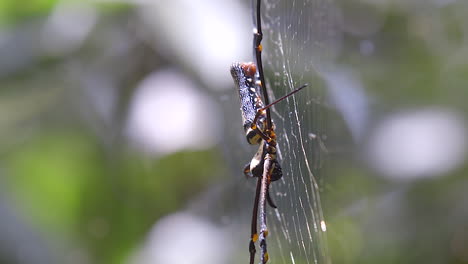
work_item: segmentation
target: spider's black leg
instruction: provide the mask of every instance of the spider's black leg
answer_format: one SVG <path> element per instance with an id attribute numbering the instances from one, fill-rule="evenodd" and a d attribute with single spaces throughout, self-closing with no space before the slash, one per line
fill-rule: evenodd
<path id="1" fill-rule="evenodd" d="M 268 187 L 268 190 L 266 195 L 267 195 L 266 197 L 268 204 L 272 207 L 276 209 L 277 207 L 275 203 L 273 201 L 270 195 L 269 189 L 269 185 Z"/>
<path id="2" fill-rule="evenodd" d="M 262 179 L 261 177 L 258 177 L 256 191 L 253 210 L 251 224 L 251 239 L 249 244 L 250 260 L 249 264 L 254 264 L 255 254 L 256 253 L 255 244 L 259 237 L 257 230 L 257 224 L 258 210 L 260 195 Z"/>
<path id="3" fill-rule="evenodd" d="M 258 76 L 260 83 L 260 85 L 264 99 L 265 106 L 269 104 L 269 98 L 266 89 L 266 83 L 264 75 L 263 66 L 261 55 L 262 51 L 262 44 L 261 44 L 263 37 L 262 27 L 261 20 L 261 1 L 257 0 L 256 5 L 256 28 L 254 32 L 253 44 L 255 53 L 255 61 L 257 66 Z M 266 116 L 267 128 L 271 128 L 272 124 L 270 110 L 266 108 Z"/>

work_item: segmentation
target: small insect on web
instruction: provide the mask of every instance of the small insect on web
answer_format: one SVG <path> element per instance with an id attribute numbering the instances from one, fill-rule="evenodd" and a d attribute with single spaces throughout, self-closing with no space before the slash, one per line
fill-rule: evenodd
<path id="1" fill-rule="evenodd" d="M 244 168 L 244 175 L 251 177 L 257 177 L 257 184 L 254 203 L 251 226 L 251 237 L 249 245 L 250 259 L 250 264 L 254 263 L 256 250 L 255 243 L 258 239 L 261 251 L 260 257 L 261 263 L 265 264 L 268 260 L 266 237 L 268 234 L 266 223 L 266 213 L 265 206 L 267 201 L 271 207 L 277 208 L 270 196 L 269 191 L 269 186 L 272 181 L 279 180 L 282 176 L 282 172 L 281 167 L 277 159 L 276 139 L 275 128 L 270 116 L 270 107 L 304 88 L 307 84 L 300 87 L 270 104 L 268 96 L 261 57 L 262 47 L 261 42 L 263 37 L 260 13 L 261 1 L 257 0 L 256 5 L 254 18 L 256 26 L 254 30 L 254 42 L 255 64 L 251 62 L 245 63 L 234 63 L 231 67 L 231 74 L 238 89 L 241 106 L 242 118 L 247 140 L 250 145 L 259 144 L 259 148 L 249 164 Z M 260 214 L 260 233 L 257 232 L 257 228 L 258 214 Z"/>

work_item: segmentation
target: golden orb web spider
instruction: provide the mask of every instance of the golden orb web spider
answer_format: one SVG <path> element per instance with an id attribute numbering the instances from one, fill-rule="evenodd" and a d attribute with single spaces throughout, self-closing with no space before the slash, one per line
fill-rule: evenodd
<path id="1" fill-rule="evenodd" d="M 254 30 L 253 45 L 256 63 L 251 62 L 243 63 L 234 63 L 230 70 L 239 94 L 244 129 L 248 143 L 253 145 L 259 143 L 259 149 L 251 160 L 244 169 L 244 174 L 249 177 L 257 177 L 257 182 L 251 224 L 251 236 L 249 245 L 250 259 L 250 264 L 254 263 L 256 251 L 255 242 L 259 241 L 261 251 L 260 258 L 262 264 L 265 264 L 268 260 L 268 256 L 266 240 L 268 233 L 266 222 L 266 213 L 265 206 L 267 201 L 271 207 L 276 208 L 276 206 L 269 195 L 269 187 L 271 182 L 278 180 L 282 177 L 282 172 L 281 167 L 277 159 L 276 139 L 275 128 L 270 115 L 270 107 L 304 88 L 307 84 L 300 87 L 270 104 L 263 70 L 262 58 L 262 46 L 261 44 L 263 36 L 261 24 L 261 1 L 257 0 L 254 15 L 255 26 Z M 258 214 L 260 214 L 260 233 L 257 229 Z"/>

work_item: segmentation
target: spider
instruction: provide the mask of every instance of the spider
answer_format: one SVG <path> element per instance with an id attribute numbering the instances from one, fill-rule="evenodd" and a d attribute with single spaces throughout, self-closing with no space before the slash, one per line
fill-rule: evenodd
<path id="1" fill-rule="evenodd" d="M 256 251 L 255 242 L 259 241 L 261 251 L 260 258 L 262 264 L 265 264 L 268 260 L 268 255 L 266 242 L 266 238 L 268 234 L 266 223 L 266 213 L 265 209 L 266 201 L 272 208 L 277 208 L 270 196 L 269 191 L 270 182 L 278 180 L 282 177 L 282 170 L 277 158 L 277 144 L 275 131 L 275 127 L 272 121 L 270 113 L 270 107 L 307 86 L 306 84 L 294 90 L 290 93 L 280 98 L 272 103 L 269 103 L 269 98 L 267 93 L 261 56 L 262 54 L 262 47 L 261 43 L 263 37 L 260 14 L 261 1 L 257 0 L 255 9 L 256 11 L 254 18 L 256 26 L 254 29 L 254 51 L 256 64 L 252 62 L 242 63 L 234 63 L 231 67 L 231 74 L 238 89 L 241 106 L 241 110 L 244 129 L 248 143 L 254 145 L 259 143 L 259 148 L 250 162 L 244 167 L 244 174 L 249 177 L 257 177 L 257 183 L 251 224 L 251 236 L 249 245 L 250 259 L 250 264 L 254 263 Z M 260 210 L 260 232 L 258 233 L 257 227 L 258 213 Z"/>

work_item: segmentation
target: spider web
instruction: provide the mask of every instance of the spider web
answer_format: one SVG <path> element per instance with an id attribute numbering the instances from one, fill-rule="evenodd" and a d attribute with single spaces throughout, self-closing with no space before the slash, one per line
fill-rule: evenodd
<path id="1" fill-rule="evenodd" d="M 326 117 L 329 110 L 325 97 L 325 76 L 339 48 L 338 13 L 330 0 L 263 0 L 262 5 L 263 51 L 262 55 L 267 87 L 271 102 L 308 82 L 308 87 L 272 107 L 272 118 L 276 127 L 278 146 L 278 158 L 282 168 L 283 178 L 270 184 L 270 192 L 278 210 L 266 206 L 268 234 L 267 242 L 270 259 L 267 263 L 313 263 L 326 264 L 331 263 L 327 245 L 326 220 L 323 215 L 320 198 L 320 188 L 323 187 L 324 173 L 324 164 L 327 154 L 327 139 Z M 225 138 L 224 152 L 232 171 L 233 177 L 226 186 L 212 191 L 203 198 L 195 210 L 198 214 L 211 215 L 215 222 L 225 224 L 232 227 L 229 231 L 229 245 L 233 247 L 237 257 L 226 261 L 226 263 L 248 263 L 248 244 L 250 237 L 250 223 L 257 179 L 241 179 L 243 166 L 252 159 L 257 147 L 247 144 L 241 125 L 238 94 L 233 89 L 228 98 L 223 103 L 226 129 L 223 134 Z M 257 242 L 257 251 L 255 263 L 259 263 L 260 249 Z"/>
<path id="2" fill-rule="evenodd" d="M 271 192 L 278 206 L 276 210 L 268 208 L 269 244 L 269 253 L 273 263 L 331 263 L 327 247 L 326 224 L 321 207 L 320 189 L 323 178 L 323 162 L 326 157 L 326 126 L 323 118 L 326 107 L 324 96 L 324 85 L 320 76 L 328 68 L 338 48 L 337 14 L 331 2 L 326 0 L 278 0 L 262 2 L 262 18 L 264 30 L 264 51 L 263 56 L 267 85 L 269 89 L 271 101 L 306 83 L 310 85 L 298 94 L 275 106 L 272 111 L 278 137 L 279 159 L 283 169 L 283 178 L 271 185 Z"/>

